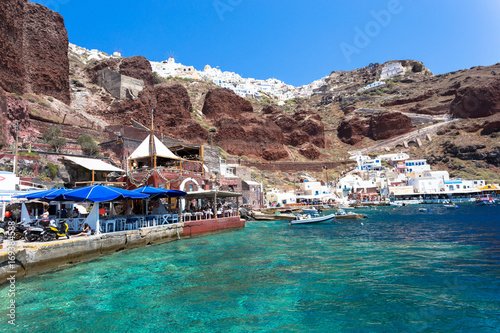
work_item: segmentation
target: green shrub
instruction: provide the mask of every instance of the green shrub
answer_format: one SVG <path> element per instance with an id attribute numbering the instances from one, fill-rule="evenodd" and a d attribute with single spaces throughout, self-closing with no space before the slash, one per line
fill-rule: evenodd
<path id="1" fill-rule="evenodd" d="M 153 72 L 154 80 L 154 84 L 159 84 L 163 82 L 163 78 L 156 72 Z"/>
<path id="2" fill-rule="evenodd" d="M 26 94 L 25 97 L 26 100 L 32 103 L 36 103 L 38 100 L 39 99 L 35 96 L 31 94 Z"/>
<path id="3" fill-rule="evenodd" d="M 50 108 L 51 106 L 48 102 L 42 99 L 43 100 L 38 101 L 38 104 L 44 107 Z"/>
<path id="4" fill-rule="evenodd" d="M 54 179 L 59 170 L 59 166 L 52 163 L 48 163 L 47 166 L 50 178 Z"/>
<path id="5" fill-rule="evenodd" d="M 99 150 L 100 149 L 99 145 L 95 142 L 91 136 L 87 134 L 83 134 L 77 141 L 79 145 L 80 144 L 81 148 L 84 153 L 84 154 L 92 156 L 96 154 Z"/>
<path id="6" fill-rule="evenodd" d="M 49 131 L 43 133 L 43 137 L 44 141 L 48 144 L 58 153 L 59 151 L 66 143 L 67 142 L 65 138 L 61 138 L 62 131 L 61 128 L 53 126 L 49 130 Z"/>

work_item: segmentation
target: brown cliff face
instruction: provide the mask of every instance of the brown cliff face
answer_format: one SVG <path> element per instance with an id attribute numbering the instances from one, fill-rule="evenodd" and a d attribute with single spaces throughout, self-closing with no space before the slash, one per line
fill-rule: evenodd
<path id="1" fill-rule="evenodd" d="M 0 5 L 0 52 L 3 56 L 0 60 L 0 87 L 9 92 L 21 94 L 29 92 L 51 96 L 60 100 L 67 104 L 70 103 L 69 79 L 68 38 L 62 16 L 41 5 L 31 3 L 25 0 L 1 0 Z"/>
<path id="2" fill-rule="evenodd" d="M 453 116 L 459 118 L 481 118 L 490 116 L 500 112 L 500 79 L 492 79 L 479 86 L 470 86 L 464 87 L 458 90 L 455 98 L 451 104 L 450 111 Z"/>
<path id="3" fill-rule="evenodd" d="M 144 81 L 145 86 L 152 88 L 154 87 L 154 78 L 151 65 L 149 61 L 145 57 L 139 56 L 128 58 L 123 59 L 119 67 L 119 73 L 123 75 L 129 76 L 134 78 L 139 79 Z"/>
<path id="4" fill-rule="evenodd" d="M 369 117 L 357 115 L 352 115 L 347 117 L 343 120 L 338 128 L 338 136 L 343 142 L 354 145 L 360 142 L 364 137 L 368 137 L 374 140 L 386 139 L 407 133 L 412 129 L 411 120 L 409 117 L 398 112 L 383 112 L 378 116 L 373 116 Z"/>
<path id="5" fill-rule="evenodd" d="M 227 115 L 237 117 L 242 113 L 253 113 L 253 107 L 251 103 L 243 98 L 237 95 L 233 91 L 223 88 L 216 88 L 207 93 L 203 107 L 202 112 L 205 116 L 212 119 L 219 118 L 223 115 Z"/>
<path id="6" fill-rule="evenodd" d="M 379 117 L 372 116 L 370 122 L 370 137 L 375 140 L 382 140 L 391 138 L 400 135 L 404 134 L 408 132 L 412 129 L 411 119 L 405 115 L 397 112 L 382 112 Z"/>
<path id="7" fill-rule="evenodd" d="M 141 120 L 146 124 L 151 125 L 151 112 L 154 107 L 154 123 L 155 131 L 162 132 L 175 138 L 184 139 L 199 143 L 208 141 L 208 132 L 191 118 L 192 107 L 187 90 L 179 84 L 168 86 L 158 86 L 153 89 L 147 89 L 142 91 L 137 100 L 128 100 L 120 102 L 115 102 L 106 116 L 112 123 L 128 125 L 131 119 Z"/>
<path id="8" fill-rule="evenodd" d="M 15 137 L 15 126 L 17 122 L 19 125 L 19 136 L 23 132 L 29 129 L 30 125 L 28 118 L 28 107 L 26 102 L 19 98 L 6 93 L 0 88 L 0 147 L 5 147 L 10 145 Z"/>

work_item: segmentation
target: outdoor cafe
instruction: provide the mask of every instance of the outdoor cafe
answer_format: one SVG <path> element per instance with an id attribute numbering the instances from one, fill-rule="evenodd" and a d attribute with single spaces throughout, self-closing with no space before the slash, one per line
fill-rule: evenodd
<path id="1" fill-rule="evenodd" d="M 237 198 L 242 195 L 238 193 L 219 191 L 199 191 L 187 193 L 183 191 L 164 189 L 146 186 L 130 191 L 98 184 L 72 190 L 61 188 L 20 195 L 15 198 L 23 199 L 21 209 L 21 221 L 26 224 L 40 221 L 43 217 L 31 214 L 27 209 L 25 203 L 34 200 L 47 202 L 58 207 L 48 218 L 57 224 L 67 222 L 70 232 L 74 233 L 81 232 L 83 224 L 88 223 L 94 234 L 131 230 L 187 221 L 215 219 L 234 216 L 238 216 L 238 200 L 230 202 L 229 198 Z M 71 207 L 79 207 L 88 206 L 89 214 L 80 208 L 76 213 Z M 209 209 L 201 209 L 204 201 Z M 191 209 L 187 209 L 189 202 Z M 171 203 L 175 198 L 175 204 Z"/>

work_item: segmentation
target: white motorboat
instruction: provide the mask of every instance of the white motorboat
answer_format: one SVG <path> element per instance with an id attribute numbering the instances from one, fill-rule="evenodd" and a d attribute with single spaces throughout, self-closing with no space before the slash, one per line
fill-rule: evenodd
<path id="1" fill-rule="evenodd" d="M 316 208 L 312 207 L 308 208 L 306 208 L 302 209 L 302 212 L 306 214 L 317 214 L 318 212 L 318 210 Z"/>
<path id="2" fill-rule="evenodd" d="M 299 215 L 295 220 L 291 220 L 289 224 L 291 225 L 298 224 L 305 224 L 314 223 L 329 222 L 333 221 L 335 217 L 335 214 L 330 214 L 330 215 L 314 217 L 312 217 L 309 215 Z"/>

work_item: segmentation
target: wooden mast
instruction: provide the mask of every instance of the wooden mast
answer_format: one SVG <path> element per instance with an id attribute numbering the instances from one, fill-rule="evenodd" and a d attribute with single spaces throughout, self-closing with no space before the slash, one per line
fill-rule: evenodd
<path id="1" fill-rule="evenodd" d="M 156 153 L 154 149 L 154 108 L 152 108 L 151 119 L 151 136 L 150 140 L 151 152 L 151 166 L 154 168 L 156 168 Z"/>

